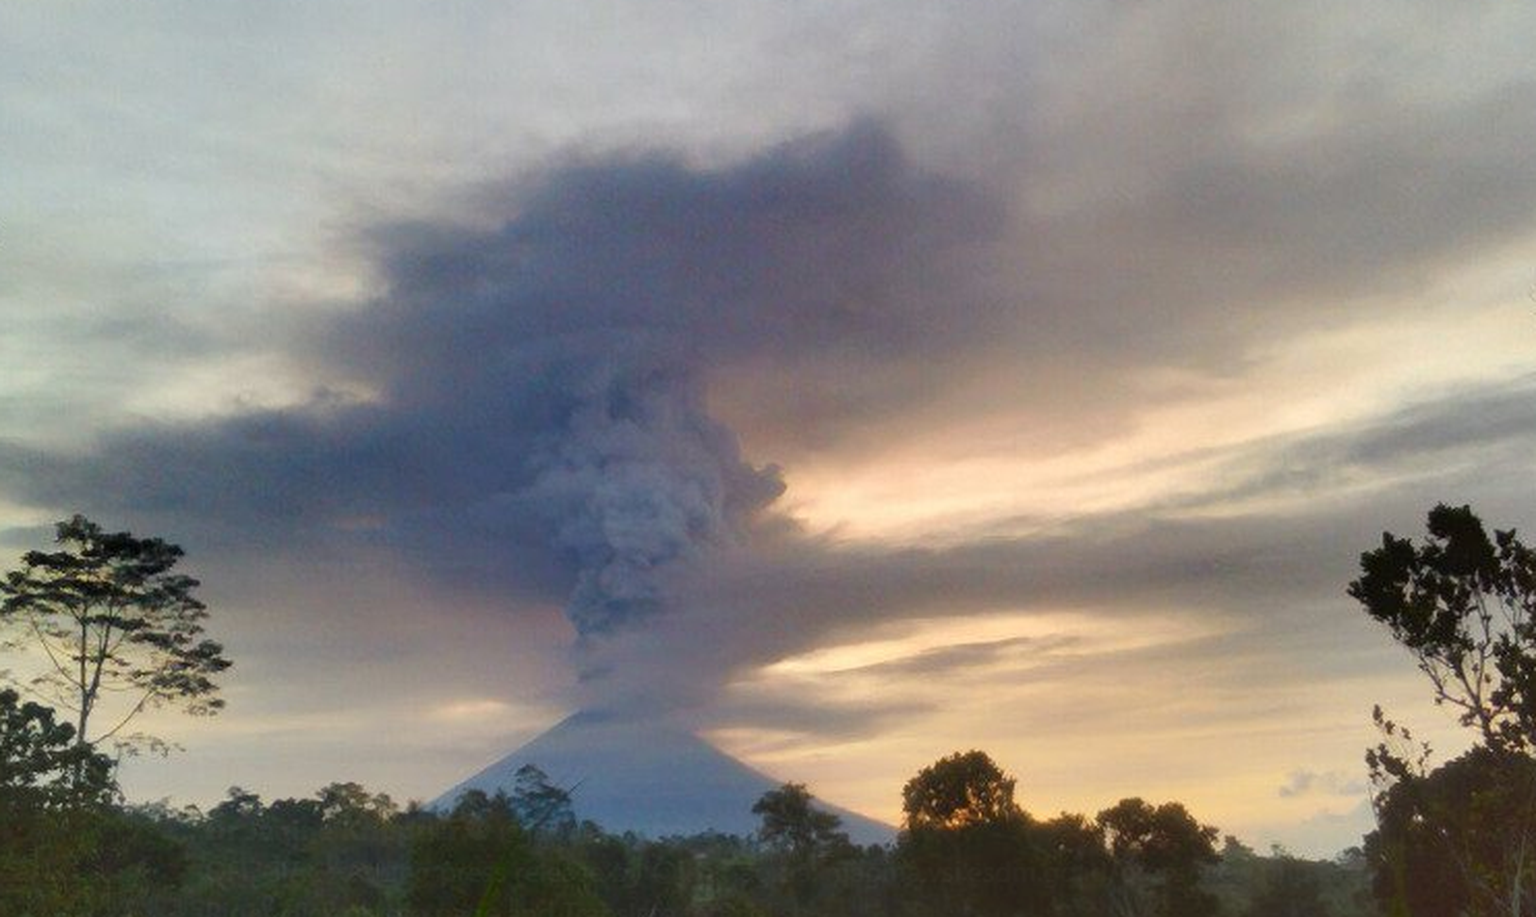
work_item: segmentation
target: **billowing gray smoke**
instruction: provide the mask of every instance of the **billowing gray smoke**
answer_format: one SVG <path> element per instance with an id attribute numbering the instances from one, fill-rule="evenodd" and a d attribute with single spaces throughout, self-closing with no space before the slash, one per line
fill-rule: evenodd
<path id="1" fill-rule="evenodd" d="M 973 258 L 994 240 L 1001 221 L 995 207 L 971 188 L 915 170 L 881 128 L 861 123 L 846 131 L 790 143 L 728 168 L 700 170 L 669 154 L 585 160 L 528 177 L 473 215 L 375 228 L 360 236 L 378 277 L 378 296 L 342 313 L 326 307 L 274 343 L 286 356 L 337 386 L 306 404 L 178 424 L 126 427 L 103 437 L 94 453 L 55 455 L 0 444 L 0 488 L 35 505 L 91 508 L 209 545 L 302 551 L 368 549 L 433 579 L 441 593 L 501 596 L 514 608 L 564 603 L 596 669 L 595 645 L 669 610 L 678 576 L 709 577 L 712 557 L 725 548 L 751 551 L 749 532 L 775 526 L 768 509 L 784 488 L 776 468 L 745 462 L 735 435 L 708 413 L 705 386 L 754 371 L 798 411 L 831 425 L 910 398 L 910 388 L 891 384 L 890 368 L 985 335 L 988 300 L 974 283 Z M 364 400 L 335 393 L 368 391 Z"/>
<path id="2" fill-rule="evenodd" d="M 582 637 L 609 634 L 667 609 L 670 578 L 698 567 L 710 551 L 741 543 L 784 488 L 776 466 L 754 467 L 742 458 L 736 435 L 707 412 L 706 385 L 740 365 L 767 358 L 792 378 L 796 362 L 837 367 L 834 384 L 802 393 L 834 417 L 846 402 L 865 412 L 888 392 L 880 366 L 909 350 L 939 351 L 958 334 L 975 334 L 974 325 L 946 323 L 944 309 L 977 302 L 955 278 L 965 254 L 994 237 L 999 215 L 974 190 L 914 170 L 883 129 L 861 123 L 844 132 L 792 143 L 729 169 L 701 172 L 665 155 L 580 163 L 515 188 L 492 212 L 488 224 L 413 224 L 384 227 L 371 235 L 387 292 L 372 308 L 324 329 L 318 361 L 343 363 L 390 399 L 391 410 L 451 419 L 454 442 L 486 447 L 490 460 L 471 461 L 466 470 L 487 476 L 465 498 L 494 558 L 515 553 L 524 564 L 535 539 L 565 573 L 569 616 Z"/>
<path id="3" fill-rule="evenodd" d="M 593 365 L 575 382 L 574 405 L 560 424 L 539 442 L 529 457 L 535 478 L 523 494 L 547 520 L 553 545 L 573 558 L 577 575 L 567 611 L 581 636 L 606 632 L 664 609 L 667 599 L 658 577 L 671 565 L 693 561 L 708 549 L 738 536 L 746 514 L 757 512 L 784 489 L 774 469 L 756 470 L 741 461 L 734 436 L 705 413 L 698 374 L 661 348 L 630 348 L 624 360 Z"/>

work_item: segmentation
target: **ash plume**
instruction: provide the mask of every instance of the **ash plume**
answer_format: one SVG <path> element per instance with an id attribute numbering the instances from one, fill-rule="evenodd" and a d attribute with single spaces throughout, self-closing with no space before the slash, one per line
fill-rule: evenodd
<path id="1" fill-rule="evenodd" d="M 608 633 L 661 611 L 668 600 L 659 578 L 672 565 L 685 564 L 740 534 L 745 517 L 762 509 L 784 490 L 775 468 L 757 469 L 741 460 L 734 435 L 706 414 L 698 375 L 687 363 L 668 358 L 665 348 L 639 347 L 624 358 L 586 367 L 572 393 L 576 400 L 568 415 L 529 454 L 534 477 L 522 495 L 546 519 L 552 544 L 575 562 L 575 581 L 566 611 L 580 636 Z"/>
<path id="2" fill-rule="evenodd" d="M 138 425 L 109 432 L 85 453 L 53 454 L 12 444 L 0 448 L 0 478 L 7 492 L 37 505 L 90 505 L 237 549 L 274 545 L 300 553 L 382 550 L 454 594 L 500 597 L 512 609 L 562 604 L 575 630 L 584 677 L 597 680 L 627 657 L 604 650 L 676 615 L 682 584 L 708 580 L 725 557 L 752 554 L 755 532 L 793 530 L 772 508 L 785 487 L 777 467 L 744 459 L 736 433 L 710 411 L 710 387 L 747 369 L 804 386 L 797 396 L 831 424 L 911 398 L 912 386 L 890 384 L 891 368 L 986 337 L 984 316 L 1001 307 L 965 277 L 1003 225 L 996 204 L 973 187 L 918 170 L 881 126 L 861 121 L 844 130 L 786 143 L 737 164 L 702 169 L 669 152 L 593 157 L 528 175 L 483 199 L 474 213 L 372 227 L 359 236 L 379 292 L 351 309 L 322 308 L 286 332 L 281 347 L 290 361 L 329 386 L 306 403 L 177 423 Z M 676 679 L 668 673 L 612 673 L 613 690 L 646 694 L 645 684 Z M 687 621 L 733 613 L 718 603 L 688 610 Z M 717 619 L 690 632 L 700 641 L 733 628 Z M 700 677 L 728 678 L 726 659 Z"/>

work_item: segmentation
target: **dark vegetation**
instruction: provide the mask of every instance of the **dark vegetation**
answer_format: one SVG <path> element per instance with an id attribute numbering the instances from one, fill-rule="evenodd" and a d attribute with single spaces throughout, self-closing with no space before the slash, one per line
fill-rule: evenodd
<path id="1" fill-rule="evenodd" d="M 1376 895 L 1391 915 L 1469 914 L 1478 917 L 1528 917 L 1536 913 L 1536 552 L 1524 545 L 1513 530 L 1489 533 L 1470 508 L 1440 505 L 1428 513 L 1428 536 L 1421 545 L 1386 534 L 1381 547 L 1361 556 L 1362 576 L 1349 585 L 1349 593 L 1407 649 L 1431 684 L 1437 704 L 1450 708 L 1474 735 L 1472 748 L 1458 757 L 1431 769 L 1432 750 L 1378 708 L 1374 713 L 1384 740 L 1367 754 L 1379 826 L 1365 843 Z"/>
<path id="2" fill-rule="evenodd" d="M 571 795 L 533 767 L 522 770 L 510 794 L 465 793 L 451 812 L 430 812 L 349 783 L 331 784 L 309 798 L 266 801 L 237 787 L 210 809 L 123 805 L 113 781 L 113 762 L 86 733 L 91 698 L 56 691 L 75 722 L 13 690 L 0 691 L 0 913 L 9 917 L 259 915 L 350 917 L 485 915 L 656 917 L 1172 917 L 1533 916 L 1536 908 L 1536 558 L 1510 531 L 1488 536 L 1471 510 L 1436 507 L 1423 545 L 1390 536 L 1362 558 L 1362 575 L 1348 591 L 1412 653 L 1436 693 L 1477 736 L 1469 752 L 1432 768 L 1429 750 L 1378 710 L 1383 742 L 1368 754 L 1379 828 L 1334 861 L 1309 861 L 1276 849 L 1262 856 L 1173 803 L 1126 799 L 1093 815 L 1032 816 L 1016 798 L 1016 781 L 980 750 L 952 754 L 919 771 L 903 788 L 904 825 L 895 845 L 858 847 L 802 784 L 787 784 L 755 801 L 761 827 L 753 838 L 707 835 L 655 839 L 613 834 L 574 818 Z M 202 605 L 188 605 L 195 582 L 180 578 L 164 591 L 150 585 L 171 567 L 133 562 L 133 550 L 90 568 L 91 540 L 66 536 L 103 534 L 78 517 L 60 526 L 61 552 L 26 556 L 27 569 L 5 581 L 5 622 L 53 614 L 76 642 L 53 667 L 66 675 L 127 648 L 141 661 L 101 670 L 135 678 L 152 702 L 185 702 L 197 713 L 216 712 L 214 675 L 229 663 L 201 633 Z M 73 578 L 68 591 L 38 572 L 48 556 L 58 578 Z M 105 540 L 120 549 L 146 544 L 121 534 Z"/>

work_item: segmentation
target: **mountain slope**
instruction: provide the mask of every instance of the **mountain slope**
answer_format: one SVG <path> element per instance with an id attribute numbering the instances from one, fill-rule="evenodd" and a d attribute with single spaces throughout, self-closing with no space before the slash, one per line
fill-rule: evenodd
<path id="1" fill-rule="evenodd" d="M 431 806 L 446 809 L 466 790 L 511 791 L 517 769 L 529 763 L 539 767 L 557 785 L 570 789 L 577 818 L 592 820 L 611 832 L 633 831 L 653 838 L 707 831 L 746 835 L 756 830 L 759 820 L 749 811 L 759 797 L 782 783 L 728 756 L 690 732 L 674 727 L 638 724 L 591 712 L 573 715 L 442 795 Z M 843 819 L 843 827 L 856 843 L 889 843 L 896 833 L 892 827 L 838 807 L 819 803 Z"/>

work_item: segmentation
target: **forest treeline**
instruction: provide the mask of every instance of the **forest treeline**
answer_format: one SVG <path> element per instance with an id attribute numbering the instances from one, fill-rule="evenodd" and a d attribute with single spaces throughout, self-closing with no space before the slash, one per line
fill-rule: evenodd
<path id="1" fill-rule="evenodd" d="M 912 781 L 960 793 L 924 807 L 892 846 L 855 846 L 802 785 L 788 784 L 757 801 L 761 829 L 750 838 L 715 834 L 656 839 L 610 833 L 573 817 L 571 797 L 534 769 L 525 770 L 513 794 L 466 793 L 448 813 L 404 806 L 353 783 L 331 784 L 309 798 L 266 801 L 237 787 L 210 809 L 19 799 L 13 788 L 0 796 L 0 914 L 189 917 L 511 917 L 946 917 L 994 915 L 1345 916 L 1370 914 L 1365 855 L 1353 849 L 1334 861 L 1310 861 L 1275 851 L 1262 857 L 1229 836 L 1218 848 L 1214 829 L 1198 824 L 1180 805 L 1125 800 L 1094 818 L 1071 814 L 1038 821 L 1013 803 L 1011 782 L 979 751 L 939 761 Z M 977 767 L 994 779 L 967 785 Z"/>
<path id="2" fill-rule="evenodd" d="M 1346 591 L 1413 657 L 1439 704 L 1453 711 L 1472 737 L 1468 751 L 1443 763 L 1403 725 L 1376 709 L 1381 741 L 1365 755 L 1378 827 L 1332 862 L 1305 860 L 1276 849 L 1263 856 L 1199 820 L 1180 803 L 1125 799 L 1097 813 L 1035 817 L 1015 797 L 1016 781 L 981 750 L 956 752 L 921 770 L 902 787 L 903 821 L 894 845 L 856 846 L 802 784 L 785 784 L 750 804 L 760 826 L 751 836 L 637 837 L 576 820 L 579 802 L 535 767 L 523 768 L 508 793 L 467 792 L 449 812 L 404 806 L 353 783 L 331 783 L 309 798 L 267 801 L 238 787 L 210 809 L 125 804 L 115 782 L 115 760 L 100 749 L 155 749 L 156 739 L 124 730 L 144 708 L 172 705 L 198 716 L 219 711 L 218 676 L 231 663 L 201 629 L 208 612 L 193 594 L 198 582 L 175 571 L 179 547 L 104 530 L 79 515 L 58 525 L 57 551 L 33 551 L 0 584 L 0 647 L 24 647 L 53 664 L 19 690 L 0 689 L 0 916 L 20 917 L 835 917 L 1536 917 L 1536 555 L 1510 531 L 1488 533 L 1469 507 L 1432 509 L 1422 542 L 1385 534 Z M 135 698 L 122 716 L 103 722 L 103 699 L 110 690 Z"/>

